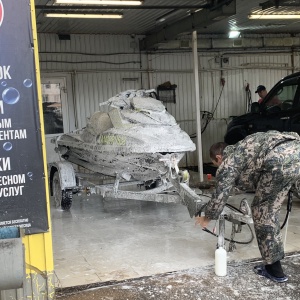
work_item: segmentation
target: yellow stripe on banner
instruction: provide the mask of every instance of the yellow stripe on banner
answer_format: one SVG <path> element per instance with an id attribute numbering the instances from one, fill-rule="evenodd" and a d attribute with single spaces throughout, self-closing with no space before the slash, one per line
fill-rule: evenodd
<path id="1" fill-rule="evenodd" d="M 40 123 L 41 125 L 39 129 L 41 133 L 42 146 L 45 181 L 46 197 L 45 201 L 47 202 L 47 215 L 49 227 L 49 232 L 31 235 L 26 235 L 22 238 L 25 248 L 26 274 L 35 273 L 40 273 L 41 276 L 46 275 L 54 271 L 52 243 L 51 227 L 50 210 L 50 203 L 48 183 L 47 161 L 46 154 L 43 111 L 42 106 L 42 98 L 40 74 L 38 48 L 36 24 L 35 5 L 34 0 L 30 0 L 31 10 L 31 19 L 34 49 L 34 56 L 36 76 L 36 80 L 38 104 L 40 115 Z"/>

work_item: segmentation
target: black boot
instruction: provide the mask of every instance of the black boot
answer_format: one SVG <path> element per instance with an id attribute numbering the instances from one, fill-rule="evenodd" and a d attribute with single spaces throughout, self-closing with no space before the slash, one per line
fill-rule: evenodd
<path id="1" fill-rule="evenodd" d="M 283 272 L 280 261 L 278 261 L 270 265 L 259 265 L 254 267 L 254 272 L 259 275 L 263 276 L 275 282 L 282 283 L 287 281 L 289 279 L 288 278 Z"/>
<path id="2" fill-rule="evenodd" d="M 268 273 L 272 275 L 273 276 L 277 277 L 281 278 L 279 277 L 283 277 L 286 275 L 283 272 L 282 265 L 281 267 L 281 263 L 280 261 L 276 261 L 275 263 L 267 265 L 265 265 L 265 267 Z"/>

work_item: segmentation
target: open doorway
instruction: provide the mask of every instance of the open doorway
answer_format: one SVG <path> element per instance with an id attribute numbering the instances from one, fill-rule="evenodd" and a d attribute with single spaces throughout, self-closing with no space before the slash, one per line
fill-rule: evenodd
<path id="1" fill-rule="evenodd" d="M 59 155 L 54 151 L 55 145 L 51 141 L 54 137 L 67 132 L 71 131 L 70 124 L 70 120 L 74 119 L 74 117 L 70 116 L 70 111 L 68 103 L 67 94 L 68 96 L 67 90 L 66 77 L 45 77 L 41 79 L 42 91 L 42 101 L 44 121 L 44 125 L 47 155 L 47 163 L 53 162 L 59 160 Z"/>

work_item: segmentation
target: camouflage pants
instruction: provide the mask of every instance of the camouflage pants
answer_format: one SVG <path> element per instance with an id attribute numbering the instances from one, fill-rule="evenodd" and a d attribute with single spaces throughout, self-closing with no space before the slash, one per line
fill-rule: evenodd
<path id="1" fill-rule="evenodd" d="M 299 142 L 294 141 L 282 144 L 269 152 L 266 156 L 261 168 L 261 175 L 257 184 L 255 196 L 251 206 L 253 220 L 259 249 L 265 264 L 271 264 L 284 258 L 284 250 L 282 238 L 280 231 L 279 213 L 282 205 L 288 193 L 295 181 L 300 180 L 300 146 Z"/>

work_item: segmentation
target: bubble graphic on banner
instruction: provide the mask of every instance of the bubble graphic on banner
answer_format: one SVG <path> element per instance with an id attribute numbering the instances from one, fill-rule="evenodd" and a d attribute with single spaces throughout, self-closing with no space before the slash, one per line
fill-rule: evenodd
<path id="1" fill-rule="evenodd" d="M 28 172 L 27 175 L 28 176 L 31 181 L 32 179 L 33 173 L 32 172 Z"/>
<path id="2" fill-rule="evenodd" d="M 1 84 L 1 86 L 5 87 L 6 85 L 7 87 L 7 82 L 6 81 L 2 81 Z"/>
<path id="3" fill-rule="evenodd" d="M 14 104 L 18 102 L 20 98 L 20 94 L 18 90 L 12 87 L 8 87 L 10 88 L 5 89 L 2 94 L 2 98 L 5 103 L 10 104 Z"/>
<path id="4" fill-rule="evenodd" d="M 7 151 L 10 151 L 12 148 L 12 144 L 9 142 L 5 142 L 3 145 L 3 149 Z"/>
<path id="5" fill-rule="evenodd" d="M 30 88 L 32 85 L 32 80 L 30 79 L 26 79 L 23 81 L 23 85 L 28 88 Z"/>

